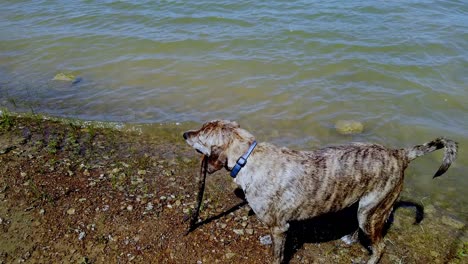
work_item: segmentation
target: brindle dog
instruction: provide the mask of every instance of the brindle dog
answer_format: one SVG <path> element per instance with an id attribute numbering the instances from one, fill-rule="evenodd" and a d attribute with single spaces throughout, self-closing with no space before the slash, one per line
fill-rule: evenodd
<path id="1" fill-rule="evenodd" d="M 425 144 L 403 149 L 394 149 L 375 144 L 361 143 L 328 147 L 311 151 L 297 151 L 279 147 L 266 143 L 259 143 L 253 151 L 246 164 L 240 171 L 234 181 L 243 189 L 246 199 L 258 218 L 270 228 L 274 244 L 274 258 L 276 263 L 282 263 L 286 234 L 290 221 L 308 219 L 330 212 L 338 211 L 358 202 L 358 226 L 370 240 L 372 253 L 367 263 L 371 264 L 379 262 L 384 249 L 383 228 L 402 189 L 405 169 L 413 159 L 441 148 L 445 148 L 442 164 L 434 177 L 442 175 L 456 158 L 457 152 L 457 142 L 443 138 L 438 138 Z M 212 173 L 223 168 L 231 171 L 239 158 L 244 154 L 255 139 L 253 135 L 243 129 L 235 122 L 220 120 L 216 120 L 204 124 L 200 130 L 187 131 L 183 135 L 187 143 L 198 151 L 209 157 L 208 172 Z"/>

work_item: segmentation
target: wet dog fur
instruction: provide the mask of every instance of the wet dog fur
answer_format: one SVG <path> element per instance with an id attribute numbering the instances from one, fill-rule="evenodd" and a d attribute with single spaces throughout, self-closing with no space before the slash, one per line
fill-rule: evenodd
<path id="1" fill-rule="evenodd" d="M 457 152 L 457 142 L 443 138 L 438 138 L 425 144 L 403 149 L 394 149 L 371 143 L 354 143 L 346 145 L 328 147 L 310 151 L 297 151 L 263 142 L 259 143 L 249 158 L 247 164 L 233 180 L 241 187 L 250 206 L 261 221 L 269 226 L 273 239 L 273 250 L 275 263 L 281 263 L 283 259 L 285 240 L 290 221 L 309 219 L 327 213 L 343 209 L 358 202 L 358 217 L 359 229 L 369 238 L 372 253 L 367 264 L 378 263 L 384 250 L 383 233 L 384 226 L 403 187 L 404 172 L 410 161 L 418 157 L 441 148 L 445 149 L 443 162 L 434 177 L 442 175 L 456 158 Z M 212 173 L 223 168 L 229 171 L 234 167 L 238 158 L 243 155 L 255 139 L 254 136 L 234 122 L 223 120 L 216 120 L 206 123 L 199 129 L 185 132 L 183 136 L 187 143 L 199 152 L 208 156 L 208 172 Z M 357 231 L 349 236 L 350 240 L 356 240 Z"/>

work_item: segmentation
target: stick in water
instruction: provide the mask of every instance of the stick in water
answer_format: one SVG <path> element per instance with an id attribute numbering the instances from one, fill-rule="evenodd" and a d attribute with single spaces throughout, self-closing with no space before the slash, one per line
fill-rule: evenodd
<path id="1" fill-rule="evenodd" d="M 189 229 L 186 234 L 187 234 L 196 229 L 196 225 L 199 215 L 199 211 L 202 203 L 205 186 L 206 177 L 207 173 L 207 168 L 208 160 L 207 156 L 203 155 L 200 171 L 200 176 L 198 184 L 197 206 L 196 207 L 195 211 L 191 214 Z"/>

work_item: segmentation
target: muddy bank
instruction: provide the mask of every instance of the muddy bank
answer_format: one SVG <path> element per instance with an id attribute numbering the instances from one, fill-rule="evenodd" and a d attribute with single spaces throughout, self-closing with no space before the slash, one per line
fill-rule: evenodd
<path id="1" fill-rule="evenodd" d="M 19 117 L 3 113 L 0 118 L 0 263 L 261 263 L 271 263 L 270 245 L 263 243 L 268 231 L 249 210 L 226 172 L 209 176 L 201 218 L 209 220 L 189 235 L 183 236 L 189 224 L 187 220 L 195 204 L 199 156 L 182 141 L 181 134 L 185 128 L 181 126 L 153 126 L 149 133 L 119 130 L 94 124 L 63 120 L 47 120 L 39 116 Z M 425 217 L 421 224 L 414 225 L 415 214 L 412 208 L 401 208 L 396 211 L 394 221 L 385 238 L 387 249 L 381 263 L 466 263 L 468 235 L 465 222 L 446 214 L 436 206 L 425 201 Z M 291 233 L 288 243 L 288 252 L 292 263 L 356 263 L 365 259 L 368 253 L 360 244 L 346 246 L 339 238 L 355 226 L 351 213 L 343 215 L 337 215 L 312 223 L 299 223 Z M 411 199 L 411 192 L 405 191 L 402 199 Z"/>

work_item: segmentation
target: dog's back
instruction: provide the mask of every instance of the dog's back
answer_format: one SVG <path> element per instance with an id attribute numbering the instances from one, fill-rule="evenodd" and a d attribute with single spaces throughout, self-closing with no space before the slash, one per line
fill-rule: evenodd
<path id="1" fill-rule="evenodd" d="M 391 186 L 402 180 L 403 172 L 407 165 L 404 150 L 389 149 L 379 145 L 358 143 L 348 145 L 329 147 L 312 151 L 296 151 L 285 148 L 277 148 L 270 144 L 258 148 L 259 152 L 265 151 L 270 154 L 261 156 L 271 160 L 278 154 L 284 162 L 273 164 L 263 161 L 257 160 L 258 157 L 251 157 L 256 165 L 256 175 L 261 176 L 253 181 L 249 191 L 259 189 L 252 194 L 254 200 L 258 198 L 264 201 L 269 201 L 267 208 L 273 209 L 268 212 L 275 212 L 277 217 L 289 220 L 297 220 L 310 218 L 325 213 L 342 209 L 354 203 L 371 190 L 378 189 L 385 191 L 386 185 Z M 258 175 L 258 171 L 266 171 L 265 175 Z M 263 169 L 258 167 L 268 164 L 268 168 Z M 274 170 L 274 173 L 269 173 L 268 170 Z"/>

